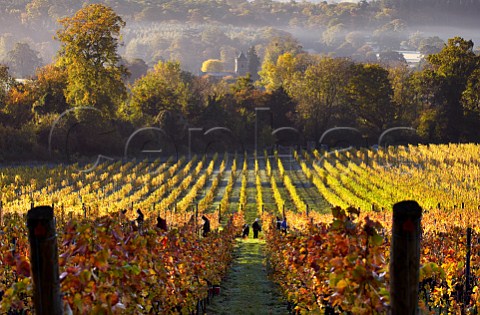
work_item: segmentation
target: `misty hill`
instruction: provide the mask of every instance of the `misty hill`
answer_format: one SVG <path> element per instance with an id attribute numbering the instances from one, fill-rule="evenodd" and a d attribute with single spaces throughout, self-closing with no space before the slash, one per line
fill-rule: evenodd
<path id="1" fill-rule="evenodd" d="M 184 69 L 196 73 L 205 59 L 222 59 L 228 67 L 233 67 L 233 59 L 240 52 L 254 45 L 261 56 L 265 46 L 272 38 L 290 36 L 299 41 L 306 51 L 332 54 L 336 56 L 348 56 L 358 60 L 368 60 L 375 53 L 402 49 L 417 50 L 426 53 L 438 51 L 446 39 L 458 35 L 480 42 L 476 30 L 479 25 L 480 4 L 474 1 L 427 0 L 422 2 L 411 0 L 391 0 L 340 2 L 329 1 L 213 0 L 138 1 L 134 0 L 112 0 L 107 2 L 127 23 L 123 36 L 122 56 L 130 60 L 140 58 L 151 66 L 159 60 L 175 59 L 180 61 Z M 88 1 L 49 0 L 45 1 L 0 0 L 0 60 L 10 65 L 9 54 L 17 43 L 27 43 L 39 56 L 44 63 L 50 63 L 58 48 L 58 43 L 53 39 L 59 27 L 58 19 L 72 15 Z"/>

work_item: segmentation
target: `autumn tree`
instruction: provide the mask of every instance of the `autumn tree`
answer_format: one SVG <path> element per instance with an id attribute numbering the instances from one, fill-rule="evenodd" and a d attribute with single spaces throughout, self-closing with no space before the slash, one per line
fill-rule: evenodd
<path id="1" fill-rule="evenodd" d="M 249 73 L 247 75 L 243 77 L 238 77 L 235 83 L 230 86 L 231 94 L 227 95 L 224 100 L 228 110 L 232 114 L 228 121 L 230 127 L 245 143 L 254 138 L 253 129 L 254 131 L 255 107 L 266 107 L 266 96 L 265 92 L 256 89 Z M 259 134 L 270 128 L 270 124 L 261 124 L 262 127 L 259 127 Z"/>
<path id="2" fill-rule="evenodd" d="M 285 86 L 289 85 L 293 78 L 295 72 L 299 71 L 299 60 L 291 53 L 287 52 L 287 53 L 280 55 L 275 62 L 270 62 L 264 63 L 260 75 L 262 84 L 268 91 L 272 91 Z"/>
<path id="3" fill-rule="evenodd" d="M 131 111 L 129 114 L 133 120 L 139 120 L 151 124 L 156 124 L 161 122 L 161 118 L 164 117 L 164 112 L 171 112 L 186 113 L 190 95 L 189 91 L 190 87 L 187 74 L 182 71 L 178 62 L 164 62 L 160 61 L 156 66 L 143 77 L 137 80 L 133 85 L 131 91 L 131 96 L 129 102 L 129 107 L 124 110 Z"/>
<path id="4" fill-rule="evenodd" d="M 328 46 L 334 48 L 338 47 L 342 42 L 345 37 L 346 32 L 347 34 L 346 27 L 342 23 L 338 23 L 329 27 L 326 31 L 324 31 L 322 35 L 323 43 Z"/>
<path id="5" fill-rule="evenodd" d="M 282 83 L 283 79 L 279 73 L 285 73 L 285 70 L 292 70 L 291 66 L 291 61 L 293 61 L 296 55 L 300 54 L 302 52 L 302 48 L 297 40 L 296 40 L 290 35 L 286 35 L 284 36 L 279 36 L 272 39 L 265 49 L 264 58 L 261 70 L 259 73 L 262 83 L 267 89 L 272 90 L 279 88 Z"/>
<path id="6" fill-rule="evenodd" d="M 346 59 L 339 58 L 321 57 L 313 64 L 308 67 L 305 72 L 297 72 L 292 84 L 288 86 L 287 91 L 290 96 L 298 103 L 297 114 L 297 122 L 301 126 L 308 137 L 312 138 L 319 139 L 322 132 L 336 123 L 346 124 L 351 125 L 351 123 L 339 120 L 348 117 L 345 105 L 346 103 L 346 95 L 345 84 L 351 76 L 352 62 Z"/>
<path id="7" fill-rule="evenodd" d="M 32 119 L 33 115 L 32 107 L 34 102 L 34 95 L 31 88 L 30 83 L 25 84 L 16 84 L 8 91 L 6 99 L 6 105 L 4 110 L 6 115 L 8 116 L 8 121 L 4 124 L 12 126 L 16 128 L 20 128 L 24 124 L 28 123 Z"/>
<path id="8" fill-rule="evenodd" d="M 288 126 L 294 126 L 295 113 L 297 110 L 297 102 L 294 101 L 283 88 L 280 88 L 265 94 L 265 106 L 271 108 L 272 116 L 273 129 Z"/>
<path id="9" fill-rule="evenodd" d="M 123 60 L 123 65 L 127 68 L 129 73 L 126 81 L 129 83 L 133 83 L 134 82 L 138 79 L 146 74 L 148 70 L 148 66 L 143 59 L 137 58 L 135 58 L 131 60 Z"/>
<path id="10" fill-rule="evenodd" d="M 0 64 L 0 109 L 3 109 L 5 106 L 6 97 L 9 89 L 13 86 L 15 82 L 11 75 L 10 75 L 8 67 L 5 65 Z"/>
<path id="11" fill-rule="evenodd" d="M 428 75 L 433 77 L 431 79 L 438 83 L 438 89 L 432 92 L 440 99 L 438 111 L 444 115 L 446 122 L 444 125 L 446 138 L 447 141 L 458 141 L 463 139 L 470 132 L 466 124 L 465 115 L 468 108 L 469 101 L 474 99 L 470 92 L 472 87 L 475 86 L 475 77 L 477 76 L 480 65 L 480 57 L 473 52 L 474 42 L 458 37 L 456 37 L 448 40 L 448 44 L 439 53 L 430 55 L 426 57 L 431 68 L 424 70 L 424 76 Z M 471 94 L 466 98 L 468 94 Z"/>
<path id="12" fill-rule="evenodd" d="M 7 61 L 13 74 L 18 78 L 23 78 L 34 75 L 36 69 L 42 65 L 42 59 L 38 56 L 38 52 L 30 48 L 30 46 L 26 43 L 16 43 L 13 49 L 7 53 Z"/>
<path id="13" fill-rule="evenodd" d="M 15 40 L 14 39 L 14 35 L 10 33 L 6 33 L 1 35 L 0 36 L 0 62 L 4 63 L 7 57 L 8 52 L 14 44 Z"/>
<path id="14" fill-rule="evenodd" d="M 57 33 L 57 37 L 61 42 L 61 48 L 59 52 L 58 65 L 64 68 L 68 74 L 66 93 L 67 101 L 73 106 L 94 106 L 111 115 L 115 112 L 117 106 L 126 95 L 126 91 L 122 78 L 126 71 L 124 66 L 119 65 L 120 57 L 117 52 L 120 36 L 120 32 L 125 23 L 110 7 L 100 4 L 91 4 L 78 11 L 74 16 L 59 20 L 62 27 Z"/>
<path id="15" fill-rule="evenodd" d="M 221 60 L 217 59 L 208 59 L 202 63 L 201 71 L 206 73 L 207 72 L 223 72 L 223 63 Z"/>
<path id="16" fill-rule="evenodd" d="M 385 51 L 379 53 L 379 61 L 382 66 L 387 67 L 393 67 L 402 66 L 407 64 L 407 62 L 404 56 L 400 53 L 396 51 Z"/>
<path id="17" fill-rule="evenodd" d="M 397 118 L 403 125 L 410 126 L 416 126 L 418 117 L 420 113 L 422 104 L 414 85 L 414 70 L 410 69 L 407 65 L 389 68 L 388 68 L 390 84 L 391 84 L 393 91 L 392 101 L 396 109 Z"/>
<path id="18" fill-rule="evenodd" d="M 69 108 L 63 91 L 66 89 L 68 75 L 65 70 L 52 64 L 50 64 L 36 70 L 36 79 L 33 83 L 33 92 L 35 96 L 34 111 L 39 115 L 43 115 L 52 113 L 60 114 Z"/>
<path id="19" fill-rule="evenodd" d="M 406 22 L 400 19 L 396 19 L 387 23 L 378 29 L 373 32 L 374 37 L 380 45 L 383 50 L 393 50 L 398 49 L 402 41 L 408 39 L 405 32 L 406 28 Z"/>
<path id="20" fill-rule="evenodd" d="M 427 55 L 436 53 L 440 52 L 443 48 L 445 44 L 445 43 L 442 39 L 437 36 L 432 36 L 434 37 L 430 37 L 426 38 L 419 43 L 418 49 L 422 54 Z"/>
<path id="21" fill-rule="evenodd" d="M 370 134 L 379 134 L 387 128 L 395 125 L 397 116 L 394 104 L 392 101 L 393 91 L 389 78 L 389 74 L 387 70 L 378 65 L 372 64 L 357 64 L 354 69 L 354 73 L 348 84 L 348 98 L 351 109 L 355 115 L 358 125 Z"/>

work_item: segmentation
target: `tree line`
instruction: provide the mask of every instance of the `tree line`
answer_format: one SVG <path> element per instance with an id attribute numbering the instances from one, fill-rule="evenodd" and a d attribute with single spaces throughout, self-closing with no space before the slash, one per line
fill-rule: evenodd
<path id="1" fill-rule="evenodd" d="M 99 4 L 92 4 L 61 20 L 61 27 L 56 33 L 60 46 L 54 61 L 38 69 L 35 76 L 29 80 L 19 82 L 14 79 L 5 65 L 0 66 L 0 159 L 49 159 L 51 152 L 62 155 L 66 152 L 80 155 L 97 154 L 102 150 L 122 156 L 126 138 L 141 127 L 156 127 L 164 132 L 160 135 L 176 146 L 176 150 L 186 148 L 190 127 L 202 127 L 206 130 L 217 126 L 227 127 L 231 132 L 223 142 L 228 144 L 232 137 L 247 148 L 252 148 L 255 135 L 255 125 L 259 125 L 258 135 L 263 144 L 273 145 L 284 140 L 272 135 L 271 130 L 289 125 L 299 130 L 303 136 L 303 143 L 310 141 L 317 142 L 324 131 L 335 126 L 357 127 L 365 137 L 375 137 L 388 128 L 398 126 L 409 126 L 416 129 L 420 142 L 451 142 L 478 141 L 479 135 L 476 129 L 480 122 L 480 70 L 479 57 L 473 50 L 474 42 L 458 37 L 449 39 L 439 52 L 427 56 L 421 68 L 413 69 L 402 63 L 384 64 L 376 62 L 357 62 L 350 58 L 310 54 L 291 36 L 272 37 L 265 48 L 257 73 L 214 79 L 185 72 L 178 61 L 160 61 L 150 70 L 145 73 L 141 65 L 124 63 L 118 53 L 121 31 L 126 22 L 110 7 Z M 162 139 L 145 138 L 138 148 L 146 149 L 155 147 Z M 255 109 L 269 107 L 269 112 L 260 112 Z M 131 75 L 137 71 L 138 78 L 132 80 Z M 216 139 L 204 139 L 207 145 Z"/>

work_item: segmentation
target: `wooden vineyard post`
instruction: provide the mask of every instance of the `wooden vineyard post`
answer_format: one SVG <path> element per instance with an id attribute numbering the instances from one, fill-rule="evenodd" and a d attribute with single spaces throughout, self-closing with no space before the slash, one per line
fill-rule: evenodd
<path id="1" fill-rule="evenodd" d="M 392 315 L 413 315 L 418 314 L 419 272 L 420 262 L 420 243 L 421 227 L 420 225 L 422 213 L 422 209 L 416 201 L 403 201 L 393 205 L 393 218 L 390 263 L 390 290 Z"/>
<path id="2" fill-rule="evenodd" d="M 3 201 L 0 201 L 0 227 L 4 226 L 3 225 Z"/>
<path id="3" fill-rule="evenodd" d="M 218 217 L 218 221 L 219 225 L 221 223 L 222 215 L 221 208 L 221 204 L 219 204 L 218 209 L 219 212 Z"/>
<path id="4" fill-rule="evenodd" d="M 471 275 L 470 265 L 471 255 L 471 244 L 472 228 L 468 226 L 467 231 L 467 245 L 466 243 L 467 248 L 466 255 L 465 276 L 466 280 L 465 284 L 464 301 L 464 307 L 468 307 L 470 303 L 471 280 L 470 281 Z"/>
<path id="5" fill-rule="evenodd" d="M 60 290 L 57 240 L 54 219 L 53 208 L 46 206 L 39 206 L 28 211 L 27 218 L 27 224 L 30 247 L 30 258 L 33 280 L 35 313 L 38 315 L 54 315 L 63 314 Z"/>
<path id="6" fill-rule="evenodd" d="M 195 218 L 194 223 L 195 221 L 195 227 L 199 226 L 198 225 L 198 203 L 196 203 L 195 206 Z"/>

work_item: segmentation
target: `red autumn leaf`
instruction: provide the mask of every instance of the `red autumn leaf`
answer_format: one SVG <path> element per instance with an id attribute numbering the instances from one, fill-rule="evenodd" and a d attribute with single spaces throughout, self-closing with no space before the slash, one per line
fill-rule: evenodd
<path id="1" fill-rule="evenodd" d="M 18 274 L 25 277 L 30 277 L 30 264 L 26 259 L 25 257 L 20 257 L 16 262 L 16 269 Z"/>

